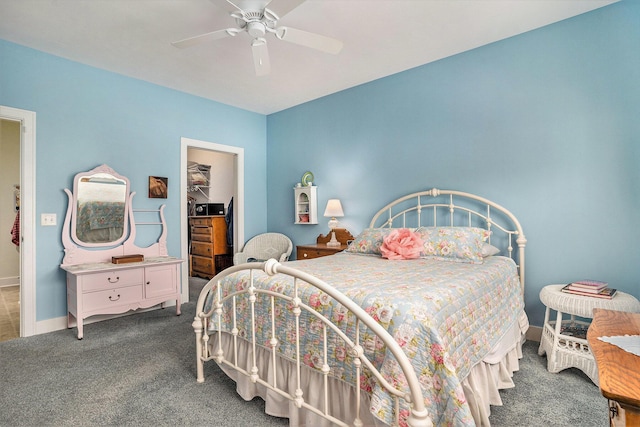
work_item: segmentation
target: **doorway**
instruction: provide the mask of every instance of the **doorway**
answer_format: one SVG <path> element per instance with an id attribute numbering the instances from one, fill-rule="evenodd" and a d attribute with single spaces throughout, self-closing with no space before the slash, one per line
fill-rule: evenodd
<path id="1" fill-rule="evenodd" d="M 19 312 L 20 338 L 36 334 L 35 273 L 35 178 L 36 173 L 35 160 L 35 132 L 36 116 L 35 112 L 0 106 L 0 121 L 17 127 L 17 137 L 19 141 L 19 153 L 17 161 L 19 162 L 19 183 L 9 182 L 10 188 L 19 189 L 19 233 L 17 237 L 19 244 L 19 299 L 20 305 Z"/>
<path id="2" fill-rule="evenodd" d="M 232 188 L 233 204 L 233 247 L 236 248 L 244 242 L 244 149 L 242 148 L 186 138 L 181 138 L 181 202 L 181 258 L 189 260 L 188 235 L 188 186 L 187 179 L 188 153 L 189 149 L 195 149 L 214 152 L 233 156 Z M 189 266 L 187 261 L 182 270 L 182 284 L 189 284 Z M 189 301 L 189 286 L 183 286 L 182 293 L 182 301 Z"/>

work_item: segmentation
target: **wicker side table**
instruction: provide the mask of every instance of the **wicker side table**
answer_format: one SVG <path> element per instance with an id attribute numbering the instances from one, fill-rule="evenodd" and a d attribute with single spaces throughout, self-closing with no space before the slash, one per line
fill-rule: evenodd
<path id="1" fill-rule="evenodd" d="M 556 373 L 568 368 L 574 367 L 583 371 L 595 384 L 599 385 L 598 373 L 594 358 L 589 348 L 586 336 L 589 322 L 577 320 L 575 316 L 590 320 L 593 316 L 593 308 L 600 308 L 628 312 L 640 312 L 640 302 L 633 296 L 620 291 L 611 299 L 597 298 L 561 292 L 563 285 L 548 285 L 541 290 L 540 295 L 541 302 L 546 306 L 545 316 L 541 340 L 538 352 L 540 356 L 547 354 L 547 368 L 549 372 Z M 550 320 L 550 310 L 555 310 L 557 314 L 556 321 Z M 563 320 L 563 314 L 568 314 L 569 318 Z"/>

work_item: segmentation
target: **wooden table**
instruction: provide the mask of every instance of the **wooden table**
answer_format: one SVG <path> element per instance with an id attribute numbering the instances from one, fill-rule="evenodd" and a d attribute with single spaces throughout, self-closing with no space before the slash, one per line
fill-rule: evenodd
<path id="1" fill-rule="evenodd" d="M 640 426 L 640 357 L 626 351 L 615 345 L 599 340 L 600 336 L 640 335 L 640 314 L 600 309 L 594 309 L 594 317 L 587 334 L 587 339 L 595 358 L 599 374 L 600 382 L 599 386 L 604 397 L 610 400 L 610 417 L 612 426 Z"/>

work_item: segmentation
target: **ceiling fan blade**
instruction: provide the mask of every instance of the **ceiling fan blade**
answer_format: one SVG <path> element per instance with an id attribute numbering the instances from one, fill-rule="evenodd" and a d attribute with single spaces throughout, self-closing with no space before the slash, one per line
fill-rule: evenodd
<path id="1" fill-rule="evenodd" d="M 277 38 L 289 42 L 318 50 L 332 54 L 337 54 L 341 51 L 343 44 L 341 41 L 328 37 L 293 28 L 285 27 L 279 27 L 276 31 Z"/>
<path id="2" fill-rule="evenodd" d="M 265 7 L 277 15 L 278 18 L 281 18 L 294 9 L 302 4 L 305 0 L 271 0 Z"/>
<path id="3" fill-rule="evenodd" d="M 235 3 L 238 3 L 238 0 L 230 0 L 232 1 L 224 0 L 210 0 L 213 4 L 229 13 L 230 14 L 242 9 Z"/>
<path id="4" fill-rule="evenodd" d="M 255 38 L 252 43 L 252 51 L 255 70 L 257 76 L 261 76 L 269 74 L 270 70 L 270 63 L 268 50 L 266 40 L 263 38 Z"/>
<path id="5" fill-rule="evenodd" d="M 190 47 L 194 45 L 199 44 L 204 42 L 216 40 L 228 37 L 234 36 L 240 31 L 234 28 L 228 28 L 230 29 L 219 30 L 212 32 L 199 35 L 174 42 L 170 43 L 174 46 L 178 48 L 185 48 Z"/>

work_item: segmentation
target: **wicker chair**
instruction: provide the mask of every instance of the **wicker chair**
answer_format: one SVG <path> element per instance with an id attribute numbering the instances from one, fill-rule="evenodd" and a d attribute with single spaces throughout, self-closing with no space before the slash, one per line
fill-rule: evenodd
<path id="1" fill-rule="evenodd" d="M 265 233 L 255 236 L 247 241 L 242 251 L 235 254 L 233 260 L 234 265 L 240 264 L 253 261 L 264 261 L 268 259 L 273 258 L 281 262 L 288 260 L 293 248 L 292 241 L 286 235 L 278 233 Z"/>

